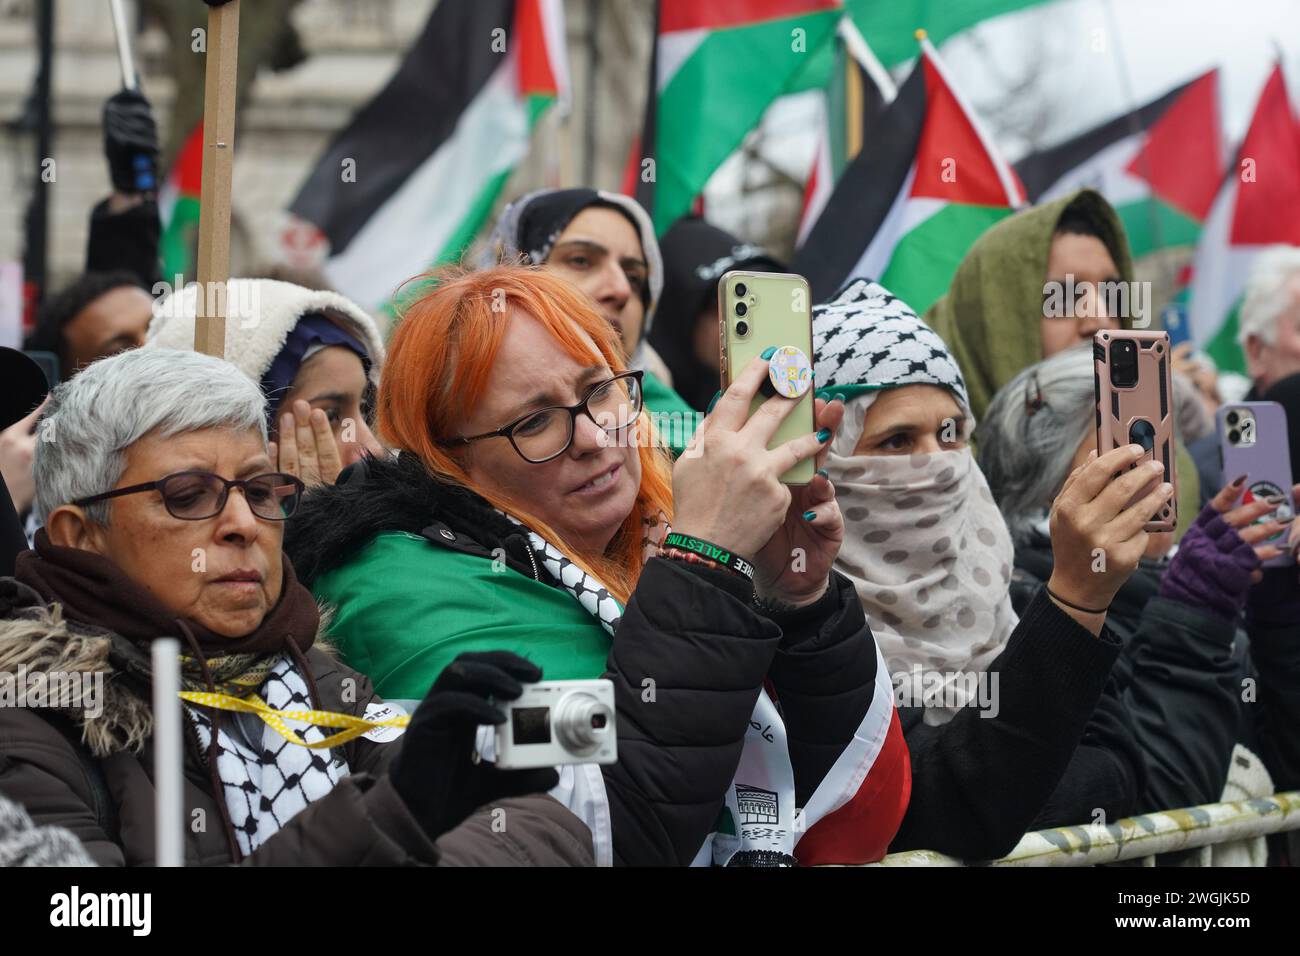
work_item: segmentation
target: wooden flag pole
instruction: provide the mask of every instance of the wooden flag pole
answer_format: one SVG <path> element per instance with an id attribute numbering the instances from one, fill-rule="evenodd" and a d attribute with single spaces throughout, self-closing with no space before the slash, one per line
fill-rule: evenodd
<path id="1" fill-rule="evenodd" d="M 225 326 L 227 311 L 226 288 L 229 277 L 229 253 L 231 210 L 231 188 L 234 146 L 239 12 L 240 0 L 231 0 L 223 5 L 209 8 L 208 18 L 204 105 L 204 133 L 197 271 L 199 288 L 194 350 L 224 358 Z"/>

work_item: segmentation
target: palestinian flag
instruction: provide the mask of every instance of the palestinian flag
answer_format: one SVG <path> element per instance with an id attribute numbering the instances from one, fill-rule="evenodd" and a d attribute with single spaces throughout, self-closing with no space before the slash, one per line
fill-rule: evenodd
<path id="1" fill-rule="evenodd" d="M 1024 203 L 1023 188 L 946 75 L 931 44 L 922 36 L 921 60 L 875 126 L 870 141 L 843 173 L 828 204 L 795 257 L 794 270 L 808 278 L 816 301 L 828 299 L 850 276 L 875 278 L 920 314 L 945 293 L 965 252 L 985 230 Z"/>
<path id="2" fill-rule="evenodd" d="M 845 17 L 840 20 L 834 45 L 834 67 L 820 106 L 821 131 L 812 169 L 806 184 L 796 244 L 802 244 L 827 203 L 845 167 L 861 150 L 864 141 L 890 101 L 897 95 L 897 90 L 889 74 L 879 62 L 849 18 Z"/>
<path id="3" fill-rule="evenodd" d="M 323 271 L 339 290 L 368 308 L 384 305 L 401 283 L 439 263 L 457 261 L 487 219 L 509 175 L 528 152 L 531 131 L 545 108 L 568 93 L 561 0 L 479 0 L 437 3 L 423 31 L 386 87 L 355 116 L 322 156 L 291 206 L 291 213 L 323 230 L 331 249 Z"/>
<path id="4" fill-rule="evenodd" d="M 1237 310 L 1254 256 L 1272 244 L 1300 245 L 1300 123 L 1293 114 L 1280 64 L 1272 71 L 1262 91 L 1235 164 L 1214 201 L 1200 238 L 1193 266 L 1190 317 L 1192 338 L 1214 359 L 1220 369 L 1245 373 L 1245 361 L 1237 341 Z"/>
<path id="5" fill-rule="evenodd" d="M 160 242 L 160 253 L 163 279 L 179 288 L 182 284 L 175 277 L 192 278 L 196 273 L 197 240 L 199 226 L 203 145 L 203 128 L 201 122 L 185 140 L 159 194 L 159 207 L 163 230 Z"/>
<path id="6" fill-rule="evenodd" d="M 936 2 L 932 0 L 845 0 L 846 12 L 884 66 L 891 69 L 905 63 L 916 55 L 915 35 L 918 28 L 923 28 L 933 44 L 941 45 L 950 38 L 987 20 L 1045 4 L 1050 0 L 961 0 L 957 2 Z"/>
<path id="7" fill-rule="evenodd" d="M 1224 176 L 1224 146 L 1221 132 L 1217 70 L 1212 70 L 1128 114 L 1122 115 L 1049 149 L 1030 155 L 1015 166 L 1032 202 L 1050 201 L 1087 186 L 1099 191 L 1113 204 L 1123 223 L 1135 259 L 1164 248 L 1194 245 Z"/>
<path id="8" fill-rule="evenodd" d="M 637 175 L 636 197 L 650 212 L 659 234 L 688 211 L 712 174 L 758 124 L 763 112 L 777 97 L 821 84 L 808 71 L 815 57 L 830 40 L 843 10 L 840 0 L 661 0 L 658 8 L 657 37 L 651 64 L 651 87 L 638 155 L 631 158 L 639 168 L 646 159 L 654 159 L 653 176 Z"/>

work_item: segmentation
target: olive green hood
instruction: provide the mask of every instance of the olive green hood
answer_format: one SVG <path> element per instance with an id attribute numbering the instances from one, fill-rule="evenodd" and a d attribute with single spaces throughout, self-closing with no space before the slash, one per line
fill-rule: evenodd
<path id="1" fill-rule="evenodd" d="M 1063 198 L 1031 208 L 995 224 L 976 241 L 958 267 L 948 293 L 929 309 L 924 321 L 942 337 L 957 360 L 967 384 L 974 416 L 980 419 L 996 391 L 1025 368 L 1042 360 L 1040 323 L 1051 242 L 1061 217 L 1070 207 L 1097 224 L 1122 281 L 1133 280 L 1133 267 L 1127 239 L 1117 213 L 1099 193 L 1085 189 Z"/>

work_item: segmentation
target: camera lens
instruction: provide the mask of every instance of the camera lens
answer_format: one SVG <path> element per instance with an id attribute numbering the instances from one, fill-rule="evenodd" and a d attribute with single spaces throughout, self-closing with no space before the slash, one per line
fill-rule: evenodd
<path id="1" fill-rule="evenodd" d="M 1115 342 L 1111 350 L 1110 373 L 1112 385 L 1117 388 L 1131 388 L 1138 383 L 1138 364 L 1135 344 L 1129 340 L 1120 339 Z"/>
<path id="2" fill-rule="evenodd" d="M 735 287 L 735 295 L 738 297 L 742 297 L 746 295 L 747 291 L 747 286 L 743 283 L 737 283 Z"/>
<path id="3" fill-rule="evenodd" d="M 747 308 L 746 304 L 742 302 L 738 302 L 735 306 L 735 314 L 739 316 L 743 316 L 747 314 Z"/>
<path id="4" fill-rule="evenodd" d="M 1234 429 L 1229 432 L 1228 436 L 1230 444 L 1238 444 L 1240 437 L 1240 431 Z"/>
<path id="5" fill-rule="evenodd" d="M 1233 411 L 1228 413 L 1226 417 L 1226 421 L 1228 425 L 1233 426 L 1237 425 L 1239 421 L 1239 416 L 1237 412 Z"/>
<path id="6" fill-rule="evenodd" d="M 555 709 L 553 723 L 558 740 L 569 750 L 578 754 L 594 751 L 608 732 L 611 714 L 607 706 L 592 695 L 580 691 L 565 696 Z"/>
<path id="7" fill-rule="evenodd" d="M 747 335 L 749 330 L 748 322 L 742 320 L 737 322 L 735 328 L 738 336 L 743 337 Z"/>

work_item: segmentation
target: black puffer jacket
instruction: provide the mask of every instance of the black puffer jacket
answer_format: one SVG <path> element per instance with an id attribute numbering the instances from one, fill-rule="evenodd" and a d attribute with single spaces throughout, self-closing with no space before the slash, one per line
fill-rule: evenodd
<path id="1" fill-rule="evenodd" d="M 1158 595 L 1163 567 L 1145 560 L 1117 594 L 1107 617 L 1107 628 L 1124 644 L 1102 703 L 1109 709 L 1125 713 L 1145 767 L 1145 783 L 1131 812 L 1147 812 L 1215 802 L 1222 797 L 1233 749 L 1238 741 L 1255 750 L 1244 730 L 1254 722 L 1256 707 L 1243 705 L 1243 678 L 1249 677 L 1243 655 L 1245 637 L 1234 624 L 1201 610 Z M 1025 602 L 1049 578 L 1053 567 L 1050 544 L 1040 539 L 1017 549 L 1013 603 Z M 1282 769 L 1263 747 L 1259 752 L 1272 773 Z"/>
<path id="2" fill-rule="evenodd" d="M 682 865 L 692 862 L 715 825 L 735 773 L 757 697 L 768 679 L 779 699 L 788 698 L 787 722 L 798 803 L 803 803 L 859 727 L 872 701 L 876 669 L 874 643 L 850 584 L 840 579 L 820 604 L 793 617 L 765 616 L 753 608 L 751 587 L 733 573 L 661 559 L 650 560 L 626 609 L 608 653 L 606 676 L 616 685 L 619 762 L 602 769 L 612 827 L 614 863 L 644 865 Z M 401 531 L 476 559 L 502 559 L 510 570 L 548 585 L 521 530 L 473 493 L 435 481 L 412 456 L 356 464 L 342 474 L 337 485 L 310 492 L 288 525 L 285 548 L 308 587 L 327 571 L 351 560 L 381 532 Z M 652 700 L 644 694 L 643 678 L 650 677 L 658 689 Z M 429 627 L 436 630 L 437 608 L 429 608 Z"/>

